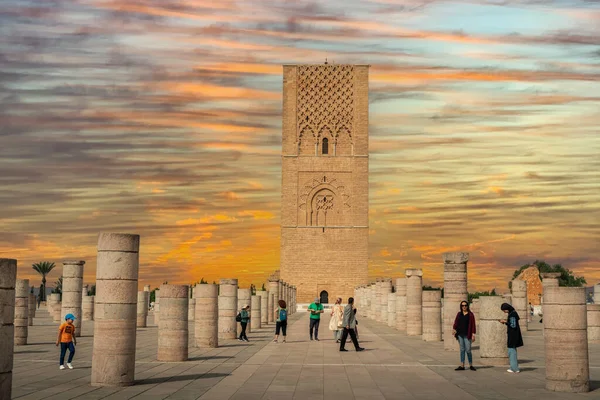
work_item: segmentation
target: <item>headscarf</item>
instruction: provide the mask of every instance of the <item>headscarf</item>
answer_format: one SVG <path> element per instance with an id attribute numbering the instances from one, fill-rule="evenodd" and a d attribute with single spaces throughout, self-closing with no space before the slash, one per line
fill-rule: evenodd
<path id="1" fill-rule="evenodd" d="M 514 311 L 515 310 L 511 305 L 507 303 L 503 303 L 500 308 L 504 311 L 508 311 L 509 313 Z"/>

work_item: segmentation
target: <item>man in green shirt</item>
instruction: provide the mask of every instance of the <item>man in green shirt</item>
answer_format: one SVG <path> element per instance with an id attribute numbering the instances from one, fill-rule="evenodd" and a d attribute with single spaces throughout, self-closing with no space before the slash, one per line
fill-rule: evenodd
<path id="1" fill-rule="evenodd" d="M 313 329 L 314 331 L 314 340 L 319 341 L 318 336 L 318 332 L 320 321 L 320 315 L 324 312 L 324 308 L 322 304 L 320 304 L 320 299 L 316 297 L 314 302 L 310 304 L 307 310 L 310 314 L 310 326 L 309 330 L 310 334 L 310 340 L 313 340 Z"/>

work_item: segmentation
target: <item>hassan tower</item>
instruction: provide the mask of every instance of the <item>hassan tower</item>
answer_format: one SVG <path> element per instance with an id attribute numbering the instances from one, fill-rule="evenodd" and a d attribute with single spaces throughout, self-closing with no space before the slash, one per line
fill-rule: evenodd
<path id="1" fill-rule="evenodd" d="M 368 191 L 369 187 L 368 174 L 369 159 L 368 146 L 368 65 L 319 64 L 315 65 L 285 65 L 283 71 L 282 183 L 281 242 L 281 260 L 280 279 L 297 287 L 297 302 L 308 303 L 320 296 L 322 303 L 335 302 L 335 297 L 342 297 L 344 302 L 353 294 L 355 286 L 367 283 L 368 273 Z"/>

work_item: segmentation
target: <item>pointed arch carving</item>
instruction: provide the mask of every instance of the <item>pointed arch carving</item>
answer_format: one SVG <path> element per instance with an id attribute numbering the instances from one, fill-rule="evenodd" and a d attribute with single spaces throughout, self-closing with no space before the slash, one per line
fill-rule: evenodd
<path id="1" fill-rule="evenodd" d="M 298 223 L 303 226 L 328 226 L 341 225 L 345 220 L 344 216 L 350 209 L 350 196 L 345 193 L 345 187 L 334 178 L 328 178 L 326 174 L 307 182 L 301 188 L 301 194 L 299 200 L 299 205 L 300 213 Z"/>
<path id="2" fill-rule="evenodd" d="M 313 128 L 306 124 L 300 133 L 298 139 L 298 155 L 314 155 L 315 151 L 315 146 L 317 142 L 317 137 L 315 134 Z"/>

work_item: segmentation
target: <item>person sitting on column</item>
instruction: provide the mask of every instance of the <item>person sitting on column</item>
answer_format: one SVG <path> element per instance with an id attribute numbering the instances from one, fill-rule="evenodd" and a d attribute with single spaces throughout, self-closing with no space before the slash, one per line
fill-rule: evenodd
<path id="1" fill-rule="evenodd" d="M 461 365 L 455 369 L 456 371 L 465 370 L 465 355 L 467 356 L 470 367 L 469 368 L 470 370 L 475 371 L 472 358 L 471 345 L 475 340 L 476 332 L 476 323 L 474 315 L 470 310 L 469 303 L 465 300 L 460 302 L 460 310 L 457 314 L 453 326 L 453 334 L 458 341 L 460 348 L 460 357 Z"/>
<path id="2" fill-rule="evenodd" d="M 281 330 L 283 335 L 283 343 L 286 343 L 287 316 L 286 302 L 283 300 L 279 300 L 277 309 L 275 311 L 274 316 L 276 320 L 276 328 L 275 337 L 273 342 L 278 342 L 278 338 Z"/>
<path id="3" fill-rule="evenodd" d="M 240 335 L 238 339 L 240 341 L 244 341 L 249 342 L 248 337 L 247 339 L 246 331 L 247 325 L 250 319 L 250 314 L 248 310 L 250 309 L 250 306 L 246 304 L 240 311 L 236 319 L 237 320 L 238 318 L 241 325 L 241 331 Z"/>
<path id="4" fill-rule="evenodd" d="M 503 303 L 501 306 L 501 310 L 508 314 L 506 319 L 502 319 L 498 321 L 507 325 L 507 344 L 510 367 L 506 372 L 513 373 L 519 373 L 520 371 L 518 365 L 517 352 L 517 348 L 523 346 L 523 340 L 520 329 L 519 322 L 520 317 L 513 307 L 507 303 Z"/>
<path id="5" fill-rule="evenodd" d="M 57 348 L 60 344 L 61 349 L 60 356 L 60 364 L 59 369 L 64 370 L 65 368 L 64 361 L 67 349 L 69 349 L 69 355 L 67 365 L 69 369 L 73 369 L 72 362 L 75 352 L 76 339 L 75 334 L 75 327 L 73 324 L 75 317 L 74 315 L 69 313 L 65 317 L 66 322 L 60 325 L 57 339 L 56 344 Z"/>
<path id="6" fill-rule="evenodd" d="M 348 300 L 348 305 L 344 308 L 343 325 L 343 331 L 341 340 L 340 345 L 340 351 L 342 352 L 349 351 L 344 348 L 348 335 L 350 335 L 352 341 L 355 347 L 355 351 L 363 351 L 365 348 L 360 347 L 355 332 L 356 323 L 355 314 L 355 309 L 353 304 L 354 300 L 351 296 Z"/>
<path id="7" fill-rule="evenodd" d="M 307 310 L 310 314 L 310 323 L 309 328 L 310 340 L 313 340 L 313 329 L 314 331 L 314 340 L 319 341 L 318 336 L 318 332 L 320 321 L 320 316 L 324 311 L 324 306 L 320 303 L 320 299 L 317 297 L 313 303 L 309 305 Z"/>

